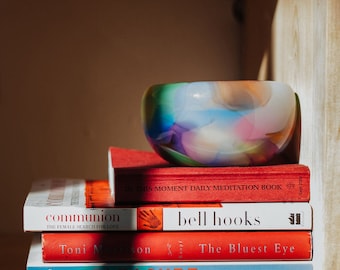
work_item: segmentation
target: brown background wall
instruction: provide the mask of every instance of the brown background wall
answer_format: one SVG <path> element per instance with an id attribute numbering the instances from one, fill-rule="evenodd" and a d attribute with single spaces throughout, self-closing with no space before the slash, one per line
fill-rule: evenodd
<path id="1" fill-rule="evenodd" d="M 338 78 L 339 12 L 339 1 L 245 0 L 247 14 L 245 23 L 242 28 L 232 15 L 232 0 L 112 0 L 108 1 L 70 0 L 33 1 L 1 0 L 0 5 L 0 167 L 0 178 L 2 185 L 0 192 L 1 217 L 0 222 L 0 238 L 1 244 L 0 269 L 23 269 L 29 244 L 28 235 L 22 233 L 22 206 L 32 181 L 37 178 L 55 176 L 99 178 L 106 177 L 106 150 L 109 145 L 148 149 L 140 124 L 139 114 L 141 94 L 151 84 L 162 82 L 201 80 L 222 80 L 268 78 L 283 80 L 292 85 L 302 97 L 302 110 L 305 116 L 303 138 L 302 161 L 311 166 L 312 174 L 312 200 L 316 222 L 314 237 L 314 264 L 321 269 L 335 269 L 339 264 L 337 244 L 339 214 L 337 185 L 339 170 L 337 154 L 339 141 Z M 271 44 L 272 18 L 276 9 L 275 36 L 285 41 Z M 279 65 L 272 60 L 284 60 Z M 274 49 L 274 54 L 269 50 L 271 45 Z"/>
<path id="2" fill-rule="evenodd" d="M 0 232 L 22 232 L 21 212 L 23 203 L 32 181 L 37 178 L 52 177 L 107 178 L 107 166 L 106 153 L 108 145 L 145 149 L 149 149 L 141 128 L 140 119 L 140 100 L 145 89 L 151 84 L 176 81 L 209 80 L 231 80 L 240 78 L 240 26 L 232 14 L 232 0 L 172 0 L 154 1 L 150 0 L 76 1 L 46 1 L 42 0 L 24 1 L 2 0 L 0 10 L 0 119 L 1 179 L 0 199 L 1 211 Z"/>

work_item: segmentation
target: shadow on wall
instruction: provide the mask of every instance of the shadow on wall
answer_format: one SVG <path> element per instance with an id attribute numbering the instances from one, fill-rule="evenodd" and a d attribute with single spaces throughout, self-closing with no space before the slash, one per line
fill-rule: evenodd
<path id="1" fill-rule="evenodd" d="M 242 25 L 242 55 L 241 59 L 242 63 L 241 67 L 242 69 L 242 79 L 255 79 L 268 80 L 272 79 L 271 64 L 270 62 L 271 58 L 271 54 L 270 50 L 272 38 L 272 24 L 277 4 L 277 0 L 264 0 L 258 1 L 242 0 L 243 4 L 244 19 Z"/>
<path id="2" fill-rule="evenodd" d="M 241 38 L 242 42 L 242 46 L 241 50 L 242 54 L 241 61 L 242 62 L 241 69 L 242 79 L 272 80 L 272 59 L 271 55 L 272 35 L 272 24 L 278 0 L 263 0 L 259 1 L 241 0 L 242 1 L 237 1 L 240 12 L 240 16 L 242 24 Z M 298 109 L 297 120 L 297 125 L 292 140 L 285 150 L 281 155 L 282 158 L 290 163 L 297 163 L 299 160 L 300 150 L 301 114 L 300 110 L 299 97 L 297 96 Z"/>
<path id="3" fill-rule="evenodd" d="M 106 154 L 108 145 L 145 149 L 149 147 L 144 137 L 140 122 L 140 100 L 145 89 L 152 84 L 162 82 L 204 80 L 234 80 L 240 78 L 240 23 L 233 17 L 232 0 L 142 1 L 133 0 L 119 1 L 37 1 L 21 3 L 6 0 L 1 3 L 0 16 L 1 20 L 0 29 L 3 41 L 0 45 L 1 57 L 1 97 L 0 101 L 1 117 L 1 176 L 3 187 L 0 197 L 2 208 L 8 215 L 8 222 L 0 224 L 0 232 L 22 232 L 21 207 L 33 179 L 49 177 L 107 178 Z"/>

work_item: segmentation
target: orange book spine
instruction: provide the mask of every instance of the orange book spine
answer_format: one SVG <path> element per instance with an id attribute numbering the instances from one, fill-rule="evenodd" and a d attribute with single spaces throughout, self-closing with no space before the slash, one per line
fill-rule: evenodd
<path id="1" fill-rule="evenodd" d="M 147 173 L 125 174 L 117 170 L 114 188 L 114 199 L 117 204 L 124 203 L 175 203 L 179 202 L 186 203 L 215 202 L 292 202 L 307 202 L 310 198 L 310 178 L 309 171 L 306 167 L 300 166 L 294 166 L 296 171 L 287 171 L 282 166 L 282 171 L 266 172 L 253 167 L 251 173 L 245 173 L 241 170 L 239 171 L 230 169 L 231 173 L 220 173 L 212 170 L 206 174 L 184 173 L 184 169 L 173 169 L 172 175 L 170 170 L 155 169 Z"/>
<path id="2" fill-rule="evenodd" d="M 110 147 L 108 153 L 108 173 L 111 192 L 116 204 L 143 203 L 180 203 L 228 202 L 308 202 L 310 198 L 310 172 L 308 166 L 301 164 L 275 164 L 263 166 L 227 167 L 188 167 L 174 166 L 164 160 L 154 152 Z"/>
<path id="3" fill-rule="evenodd" d="M 48 262 L 107 262 L 124 261 L 128 262 L 135 261 L 208 261 L 277 260 L 311 260 L 312 255 L 311 232 L 307 231 L 288 232 L 282 231 L 268 232 L 263 231 L 259 232 L 143 232 L 78 233 L 42 233 L 42 245 L 43 261 Z"/>

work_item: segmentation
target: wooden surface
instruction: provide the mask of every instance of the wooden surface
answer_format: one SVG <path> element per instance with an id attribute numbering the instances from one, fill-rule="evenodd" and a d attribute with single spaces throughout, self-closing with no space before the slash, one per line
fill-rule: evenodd
<path id="1" fill-rule="evenodd" d="M 324 234 L 325 233 L 323 195 L 324 173 L 326 162 L 326 154 L 324 146 L 325 132 L 324 122 L 326 117 L 324 107 L 326 93 L 325 88 L 325 34 L 325 6 L 323 5 L 318 8 L 319 12 L 315 12 L 317 1 L 304 0 L 300 1 L 288 1 L 278 1 L 273 23 L 272 64 L 272 69 L 273 79 L 288 82 L 298 94 L 301 105 L 301 116 L 302 120 L 301 131 L 301 143 L 300 162 L 309 166 L 311 171 L 311 202 L 314 212 L 313 240 L 314 246 L 313 259 L 316 269 L 336 269 L 334 268 L 323 268 L 325 251 Z"/>
<path id="2" fill-rule="evenodd" d="M 338 87 L 340 80 L 340 19 L 340 1 L 336 0 L 281 0 L 277 1 L 271 0 L 250 1 L 246 1 L 246 13 L 250 14 L 245 22 L 245 35 L 247 39 L 247 57 L 244 64 L 250 66 L 243 71 L 246 78 L 270 79 L 286 82 L 297 92 L 301 105 L 301 141 L 300 162 L 309 166 L 311 170 L 311 202 L 314 212 L 314 257 L 313 261 L 314 269 L 331 270 L 340 268 L 340 192 L 339 188 L 340 174 L 340 93 Z M 271 31 L 268 31 L 268 26 L 262 27 L 262 31 L 258 31 L 264 18 L 257 18 L 255 14 L 266 14 L 267 18 L 272 18 L 271 27 Z M 267 46 L 262 40 L 271 40 L 271 45 Z M 262 61 L 257 61 L 259 52 L 262 52 Z M 274 8 L 273 3 L 277 4 Z"/>
<path id="3" fill-rule="evenodd" d="M 32 235 L 27 233 L 23 233 L 11 234 L 0 233 L 0 269 L 7 270 L 23 270 L 26 266 L 26 262 L 27 258 Z"/>
<path id="4" fill-rule="evenodd" d="M 314 209 L 314 259 L 315 269 L 340 269 L 340 252 L 339 248 L 340 238 L 340 210 L 339 206 L 340 200 L 339 186 L 340 172 L 340 98 L 338 86 L 340 75 L 339 69 L 340 57 L 339 49 L 340 45 L 339 26 L 340 4 L 338 0 L 319 1 L 303 0 L 298 1 L 288 0 L 278 1 L 273 24 L 273 61 L 272 70 L 274 79 L 288 82 L 300 96 L 302 121 L 301 146 L 301 155 L 300 162 L 309 165 L 311 169 L 311 203 Z"/>
<path id="5" fill-rule="evenodd" d="M 324 167 L 324 175 L 323 173 L 324 182 L 325 238 L 325 251 L 327 251 L 327 257 L 330 256 L 331 260 L 327 258 L 325 262 L 326 269 L 340 269 L 340 252 L 339 248 L 340 244 L 340 190 L 339 186 L 340 178 L 340 95 L 339 87 L 340 77 L 340 20 L 340 1 L 337 0 L 327 1 L 327 23 L 326 63 L 326 78 L 325 85 L 326 92 L 324 104 L 325 104 L 325 130 L 326 138 L 324 147 L 326 152 L 325 160 L 327 161 Z"/>

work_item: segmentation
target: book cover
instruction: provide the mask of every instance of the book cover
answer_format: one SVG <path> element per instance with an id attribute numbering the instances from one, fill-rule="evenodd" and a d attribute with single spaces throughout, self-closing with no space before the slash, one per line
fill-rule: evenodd
<path id="1" fill-rule="evenodd" d="M 265 202 L 310 201 L 310 172 L 307 166 L 300 164 L 290 164 L 244 167 L 180 167 L 172 166 L 153 152 L 144 151 L 114 147 L 110 147 L 108 151 L 108 173 L 111 192 L 116 204 L 137 203 L 174 203 L 227 202 Z"/>
<path id="2" fill-rule="evenodd" d="M 312 241 L 311 232 L 305 231 L 292 231 L 288 232 L 280 231 L 238 232 L 226 232 L 221 232 L 108 232 L 83 232 L 74 233 L 70 232 L 62 233 L 42 232 L 42 245 L 43 261 L 48 262 L 110 262 L 167 261 L 234 261 L 257 260 L 312 260 Z"/>
<path id="3" fill-rule="evenodd" d="M 34 182 L 25 202 L 23 210 L 24 214 L 24 231 L 135 231 L 140 230 L 157 231 L 228 230 L 312 230 L 312 210 L 310 204 L 305 202 L 283 203 L 278 202 L 270 203 L 215 203 L 185 204 L 156 204 L 133 206 L 115 206 L 107 180 L 56 179 L 48 179 Z"/>
<path id="4" fill-rule="evenodd" d="M 104 270 L 312 270 L 313 268 L 312 263 L 307 261 L 285 261 L 257 262 L 253 261 L 249 262 L 176 262 L 127 262 L 123 263 L 119 262 L 111 263 L 96 262 L 78 263 L 66 263 L 60 262 L 52 263 L 54 262 L 47 263 L 42 261 L 42 249 L 40 241 L 40 237 L 35 237 L 32 243 L 29 253 L 26 266 L 26 270 Z"/>

